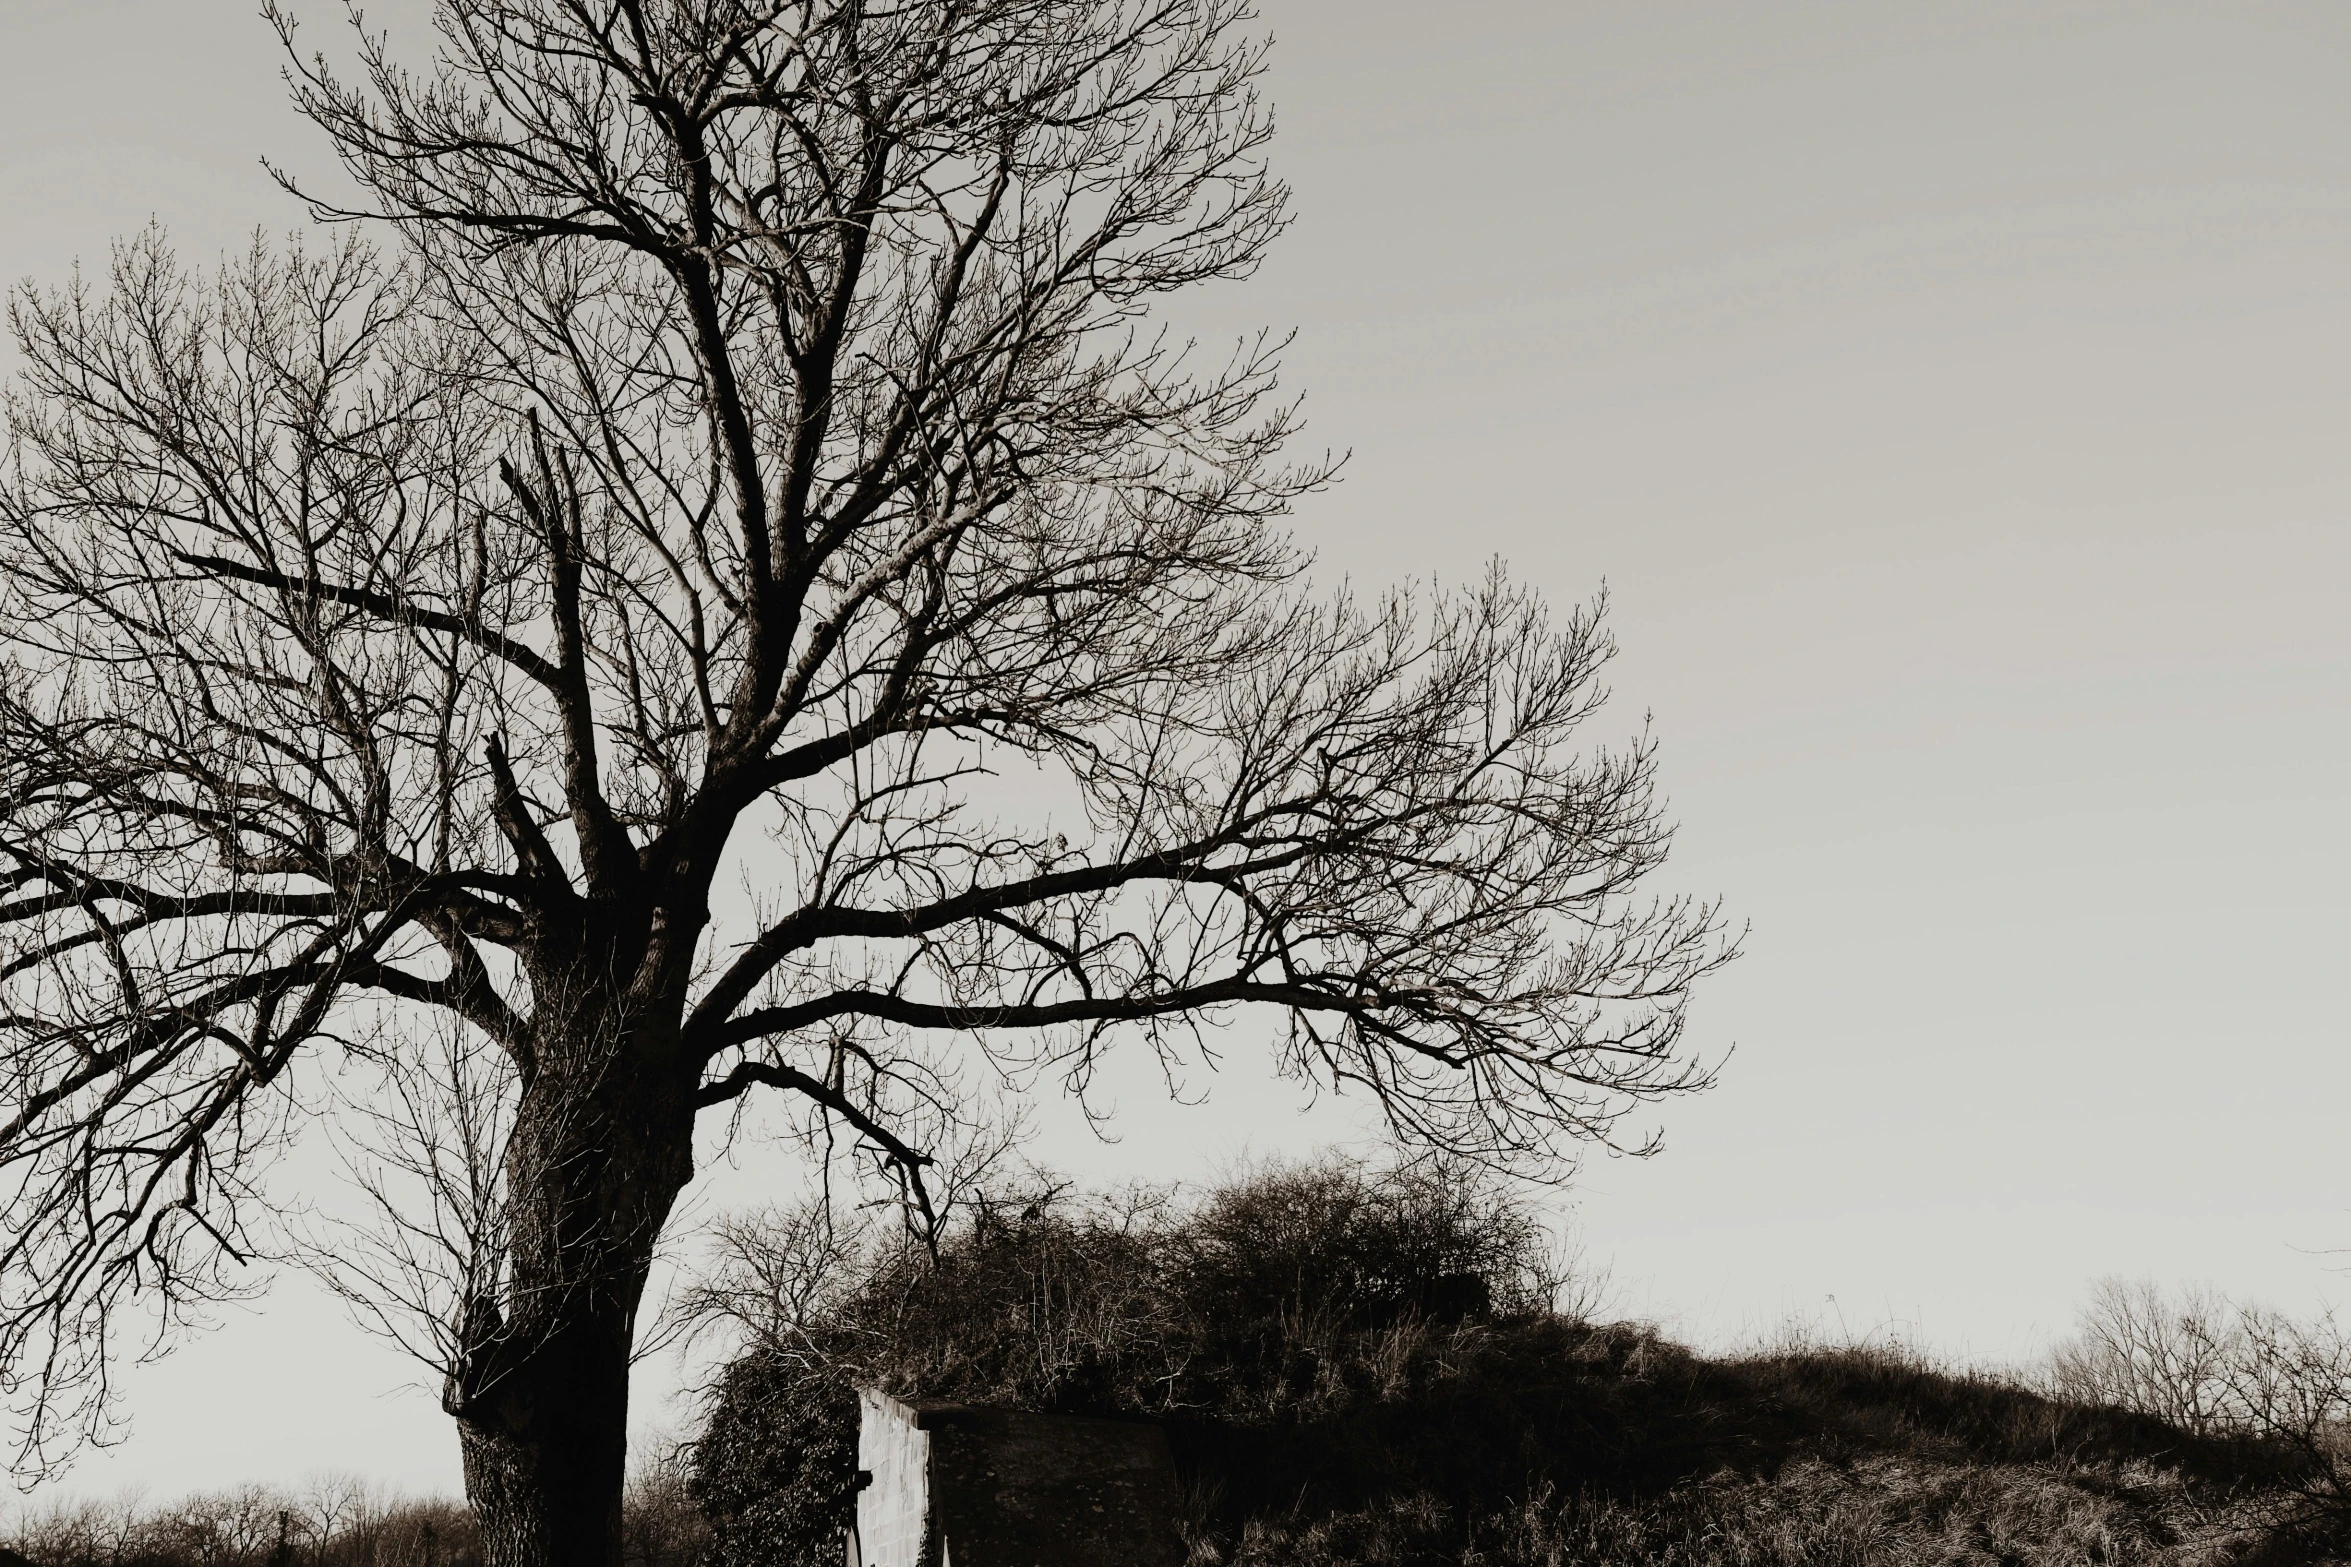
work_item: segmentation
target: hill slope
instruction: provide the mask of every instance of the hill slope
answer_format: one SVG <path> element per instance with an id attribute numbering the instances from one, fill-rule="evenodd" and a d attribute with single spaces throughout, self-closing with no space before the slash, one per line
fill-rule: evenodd
<path id="1" fill-rule="evenodd" d="M 720 1380 L 690 1482 L 712 1526 L 713 1564 L 833 1564 L 852 1491 L 851 1385 L 866 1380 L 909 1395 L 1163 1421 L 1189 1493 L 1187 1530 L 1195 1567 L 1613 1567 L 1618 1564 L 2021 1563 L 2265 1564 L 2323 1560 L 2326 1542 L 2291 1504 L 2292 1457 L 2256 1442 L 2202 1438 L 2139 1413 L 2069 1401 L 1883 1348 L 1811 1349 L 1710 1360 L 1636 1325 L 1593 1323 L 1565 1310 L 1536 1225 L 1504 1189 L 1442 1167 L 1379 1171 L 1336 1163 L 1260 1172 L 1188 1202 L 1160 1193 L 1109 1201 L 1048 1192 L 982 1207 L 937 1253 L 852 1240 L 789 1218 L 739 1234 L 739 1267 L 711 1299 L 748 1329 L 749 1350 Z"/>

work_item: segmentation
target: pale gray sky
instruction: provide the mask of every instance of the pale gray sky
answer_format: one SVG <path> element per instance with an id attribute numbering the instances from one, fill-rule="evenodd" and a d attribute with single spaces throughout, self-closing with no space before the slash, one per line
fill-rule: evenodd
<path id="1" fill-rule="evenodd" d="M 2109 1272 L 2206 1281 L 2301 1308 L 2350 1295 L 2327 1249 L 2351 1246 L 2338 1120 L 2351 1091 L 2342 984 L 2351 841 L 2351 11 L 2324 4 L 1615 4 L 1264 0 L 1279 43 L 1270 84 L 1300 219 L 1260 278 L 1187 307 L 1202 334 L 1297 326 L 1288 379 L 1307 394 L 1313 440 L 1354 450 L 1347 481 L 1299 520 L 1327 567 L 1365 582 L 1472 571 L 1492 553 L 1560 600 L 1611 587 L 1622 728 L 1652 711 L 1684 836 L 1666 878 L 1754 922 L 1748 956 L 1701 997 L 1693 1036 L 1708 1051 L 1739 1047 L 1712 1096 L 1671 1108 L 1657 1160 L 1593 1162 L 1572 1204 L 1627 1308 L 1715 1344 L 1803 1315 L 1861 1332 L 1891 1321 L 1953 1353 L 2020 1358 L 2063 1329 L 2090 1278 Z M 245 0 L 0 0 L 0 276 L 50 279 L 155 216 L 198 258 L 297 220 L 255 159 L 317 166 L 317 144 L 282 106 L 269 39 Z M 293 1282 L 255 1315 L 132 1377 L 135 1436 L 67 1483 L 159 1491 L 343 1466 L 414 1488 L 455 1488 L 454 1438 L 401 1368 Z M 1195 1175 L 1246 1150 L 1301 1149 L 1350 1125 L 1236 1070 L 1201 1111 L 1165 1111 L 1135 1084 L 1114 1149 L 1055 1131 L 1043 1152 L 1098 1179 Z M 653 1422 L 676 1370 L 657 1365 L 642 1403 Z M 713 1182 L 707 1205 L 755 1191 L 749 1174 Z M 407 28 L 418 0 L 369 11 Z"/>

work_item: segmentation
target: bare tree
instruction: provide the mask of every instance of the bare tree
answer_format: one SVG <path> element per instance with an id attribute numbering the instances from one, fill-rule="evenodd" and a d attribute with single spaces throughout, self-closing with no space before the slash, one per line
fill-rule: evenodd
<path id="1" fill-rule="evenodd" d="M 2077 1334 L 2052 1352 L 2048 1375 L 2052 1392 L 2078 1402 L 2113 1405 L 2150 1414 L 2200 1435 L 2213 1434 L 2229 1417 L 2232 1401 L 2228 1393 L 2231 1369 L 2243 1359 L 2238 1309 L 2210 1289 L 2192 1288 L 2173 1294 L 2151 1281 L 2110 1278 L 2098 1280 L 2081 1315 Z"/>
<path id="2" fill-rule="evenodd" d="M 2263 1440 L 2287 1457 L 2281 1477 L 2286 1497 L 2273 1522 L 2332 1553 L 2351 1547 L 2351 1338 L 2330 1313 L 2299 1320 L 2273 1308 L 2247 1305 L 2237 1308 L 2229 1362 L 2223 1374 L 2225 1408 L 2229 1427 Z"/>
<path id="3" fill-rule="evenodd" d="M 379 1487 L 367 1477 L 349 1472 L 335 1471 L 312 1474 L 299 1488 L 299 1515 L 312 1559 L 323 1561 L 340 1546 L 347 1554 L 350 1543 L 374 1530 L 390 1507 Z"/>
<path id="4" fill-rule="evenodd" d="M 2208 1288 L 2166 1289 L 2152 1281 L 2100 1280 L 2081 1315 L 2079 1332 L 2051 1356 L 2049 1384 L 2058 1396 L 2150 1414 L 2198 1435 L 2250 1441 L 2275 1459 L 2269 1491 L 2255 1502 L 2268 1524 L 2332 1552 L 2351 1542 L 2351 1338 L 2330 1313 L 2299 1319 L 2272 1307 L 2231 1300 Z"/>
<path id="5" fill-rule="evenodd" d="M 23 364 L 0 503 L 0 931 L 0 1367 L 36 1460 L 104 1416 L 115 1343 L 234 1291 L 273 1237 L 269 1155 L 327 1104 L 305 1060 L 378 1068 L 377 1125 L 439 1103 L 456 1118 L 383 1179 L 419 1290 L 492 1563 L 617 1560 L 629 1359 L 655 1243 L 694 1169 L 696 1118 L 766 1090 L 813 1134 L 851 1139 L 928 1215 L 927 1168 L 987 1071 L 1082 1092 L 1114 1041 L 1197 1061 L 1213 1031 L 1262 1013 L 1286 1072 L 1372 1096 L 1400 1136 L 1485 1160 L 1553 1168 L 1639 1103 L 1705 1082 L 1679 1045 L 1689 987 L 1728 953 L 1712 907 L 1639 895 L 1667 848 L 1649 743 L 1589 745 L 1609 645 L 1594 605 L 1556 619 L 1496 571 L 1461 595 L 1310 596 L 1276 518 L 1329 474 L 1281 456 L 1294 424 L 1267 339 L 1205 364 L 1151 325 L 1158 295 L 1251 271 L 1285 220 L 1245 0 L 442 0 L 434 65 L 414 76 L 366 34 L 354 76 L 287 46 L 299 106 L 331 139 L 365 199 L 318 217 L 378 221 L 393 242 L 270 250 L 198 277 L 151 235 L 122 247 L 106 280 L 16 298 Z"/>

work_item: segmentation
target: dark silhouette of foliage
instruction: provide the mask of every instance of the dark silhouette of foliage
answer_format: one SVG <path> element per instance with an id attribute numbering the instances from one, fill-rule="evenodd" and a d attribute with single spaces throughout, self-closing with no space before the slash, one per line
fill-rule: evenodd
<path id="1" fill-rule="evenodd" d="M 714 1564 L 833 1562 L 850 1507 L 854 1382 L 870 1381 L 909 1395 L 1083 1413 L 1148 1416 L 1165 1422 L 1188 1488 L 1194 1560 L 1276 1567 L 1784 1562 L 2287 1561 L 2308 1554 L 2262 1508 L 2288 1485 L 2293 1457 L 2275 1446 L 2199 1435 L 2138 1411 L 2053 1398 L 1998 1377 L 1949 1371 L 1896 1347 L 1837 1346 L 1710 1360 L 1635 1325 L 1600 1323 L 1566 1309 L 1539 1228 L 1508 1191 L 1471 1171 L 1430 1163 L 1383 1170 L 1335 1162 L 1262 1170 L 1190 1200 L 1166 1192 L 1091 1199 L 1050 1187 L 982 1202 L 932 1258 L 915 1248 L 837 1237 L 812 1248 L 807 1215 L 735 1230 L 734 1257 L 703 1303 L 746 1327 L 748 1350 L 718 1382 L 694 1458 L 694 1487 L 714 1522 Z M 758 1265 L 761 1234 L 795 1236 L 781 1251 L 827 1259 L 836 1282 L 810 1295 Z"/>
<path id="2" fill-rule="evenodd" d="M 848 1378 L 813 1372 L 772 1355 L 753 1355 L 727 1366 L 714 1392 L 711 1418 L 695 1449 L 690 1492 L 710 1524 L 710 1560 L 714 1563 L 763 1563 L 778 1567 L 836 1567 L 841 1558 L 840 1536 L 854 1508 L 857 1406 Z"/>
<path id="3" fill-rule="evenodd" d="M 1195 1204 L 1154 1191 L 1090 1200 L 1057 1186 L 980 1198 L 934 1256 L 896 1239 L 811 1245 L 822 1220 L 798 1214 L 732 1231 L 734 1263 L 709 1286 L 702 1307 L 746 1326 L 755 1347 L 720 1378 L 695 1458 L 695 1484 L 726 1562 L 833 1560 L 849 1506 L 854 1414 L 848 1388 L 862 1380 L 927 1397 L 1071 1412 L 1149 1415 L 1171 1421 L 1188 1462 L 1250 1464 L 1275 1491 L 1301 1480 L 1358 1493 L 1429 1456 L 1364 1427 L 1368 1445 L 1289 1440 L 1303 1432 L 1340 1429 L 1429 1368 L 1437 1346 L 1475 1344 L 1505 1321 L 1544 1322 L 1552 1286 L 1540 1229 L 1502 1187 L 1461 1167 L 1416 1163 L 1380 1171 L 1333 1162 L 1270 1169 L 1216 1188 Z M 842 1282 L 814 1292 L 793 1289 L 776 1253 L 832 1270 Z M 1316 1475 L 1302 1475 L 1297 1455 L 1313 1450 Z"/>

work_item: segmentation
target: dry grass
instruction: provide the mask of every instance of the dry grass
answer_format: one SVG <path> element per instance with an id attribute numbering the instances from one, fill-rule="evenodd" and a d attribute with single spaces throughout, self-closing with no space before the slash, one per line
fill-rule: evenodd
<path id="1" fill-rule="evenodd" d="M 1612 1364 L 1630 1388 L 1646 1384 L 1654 1397 L 1628 1397 L 1622 1386 L 1597 1420 L 1621 1462 L 1535 1480 L 1508 1505 L 1482 1508 L 1456 1488 L 1404 1488 L 1351 1505 L 1257 1509 L 1235 1528 L 1200 1519 L 1192 1528 L 1194 1567 L 1775 1567 L 1785 1564 L 1891 1564 L 1897 1567 L 2148 1563 L 2166 1567 L 2250 1567 L 2330 1559 L 2275 1530 L 2275 1491 L 2260 1453 L 2204 1440 L 2128 1411 L 2060 1403 L 1994 1378 L 1953 1372 L 1887 1348 L 1815 1350 L 1713 1362 L 1652 1343 L 1645 1366 L 1628 1357 Z"/>
<path id="2" fill-rule="evenodd" d="M 2065 1473 L 2025 1466 L 1927 1463 L 1881 1457 L 1844 1467 L 1805 1457 L 1768 1478 L 1723 1471 L 1649 1496 L 1545 1490 L 1463 1529 L 1440 1500 L 1425 1493 L 1362 1509 L 1310 1518 L 1253 1518 L 1234 1547 L 1195 1546 L 1194 1563 L 1247 1567 L 1648 1567 L 2048 1567 L 2130 1563 L 2161 1567 L 2209 1567 L 2279 1558 L 2258 1531 L 2203 1507 L 2176 1474 Z"/>

